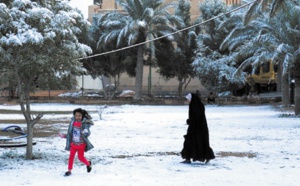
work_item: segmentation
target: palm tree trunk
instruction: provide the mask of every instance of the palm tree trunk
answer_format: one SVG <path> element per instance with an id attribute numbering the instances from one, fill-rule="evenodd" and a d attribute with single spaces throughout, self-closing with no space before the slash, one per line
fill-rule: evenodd
<path id="1" fill-rule="evenodd" d="M 144 46 L 142 45 L 141 44 L 138 48 L 137 58 L 136 73 L 135 89 L 135 93 L 133 99 L 135 100 L 139 100 L 141 98 L 142 90 L 143 74 L 143 68 L 144 64 L 143 60 Z"/>
<path id="2" fill-rule="evenodd" d="M 300 75 L 297 75 L 293 78 L 295 78 L 295 102 L 294 100 L 295 104 L 295 115 L 300 115 Z"/>
<path id="3" fill-rule="evenodd" d="M 277 92 L 278 92 L 282 91 L 282 87 L 281 89 L 282 85 L 282 71 L 283 71 L 282 67 L 283 69 L 282 64 L 281 62 L 279 65 L 278 63 L 278 68 L 279 66 L 277 73 L 277 86 L 276 84 L 277 88 Z"/>
<path id="4" fill-rule="evenodd" d="M 289 88 L 288 75 L 286 74 L 284 75 L 282 75 L 281 82 L 281 87 L 282 101 L 283 107 L 288 107 L 290 103 L 289 98 Z"/>

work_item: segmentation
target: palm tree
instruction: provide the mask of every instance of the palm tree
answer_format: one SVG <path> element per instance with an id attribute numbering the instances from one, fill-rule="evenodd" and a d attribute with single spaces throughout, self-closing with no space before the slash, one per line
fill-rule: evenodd
<path id="1" fill-rule="evenodd" d="M 88 60 L 84 62 L 84 66 L 89 72 L 93 77 L 101 77 L 105 76 L 109 77 L 109 85 L 104 92 L 106 98 L 111 99 L 115 94 L 107 94 L 107 90 L 112 90 L 110 86 L 111 84 L 111 76 L 114 81 L 114 89 L 118 90 L 119 82 L 121 73 L 125 72 L 129 63 L 135 63 L 136 59 L 134 55 L 135 51 L 135 47 L 131 49 L 123 50 L 118 52 L 110 53 L 107 55 L 102 55 Z M 94 15 L 92 24 L 89 30 L 89 46 L 91 46 L 94 52 L 99 53 L 104 53 L 109 51 L 116 50 L 125 46 L 119 45 L 119 48 L 116 43 L 117 37 L 114 41 L 108 42 L 104 45 L 97 43 L 98 39 L 103 35 L 107 35 L 114 30 L 123 28 L 127 21 L 122 14 L 116 14 L 112 17 L 108 14 L 98 14 Z M 113 23 L 115 22 L 119 23 L 116 25 Z"/>
<path id="2" fill-rule="evenodd" d="M 217 18 L 206 23 L 202 25 L 198 28 L 198 33 L 199 31 L 197 42 L 198 47 L 197 51 L 197 55 L 193 63 L 194 69 L 195 69 L 200 80 L 202 85 L 208 90 L 217 93 L 215 92 L 227 91 L 232 89 L 236 86 L 242 84 L 243 81 L 237 78 L 235 79 L 231 78 L 230 74 L 232 74 L 235 70 L 234 66 L 230 64 L 230 55 L 228 58 L 227 51 L 223 51 L 219 50 L 220 46 L 223 42 L 227 34 L 242 20 L 240 15 L 232 15 L 231 17 L 223 16 Z M 198 7 L 202 15 L 198 18 L 198 22 L 202 22 L 223 14 L 229 10 L 226 6 L 224 2 L 220 0 L 214 0 L 212 1 L 206 0 Z"/>
<path id="3" fill-rule="evenodd" d="M 266 62 L 273 58 L 274 54 L 279 43 L 279 38 L 282 37 L 278 35 L 280 27 L 275 27 L 274 23 L 274 19 L 272 20 L 268 19 L 263 16 L 259 16 L 257 19 L 253 21 L 246 25 L 240 23 L 239 21 L 236 26 L 226 38 L 220 47 L 221 51 L 228 51 L 232 57 L 233 61 L 236 65 L 238 67 L 235 73 L 235 76 L 240 76 L 242 72 L 250 66 L 255 67 L 261 65 Z"/>
<path id="4" fill-rule="evenodd" d="M 298 115 L 300 114 L 300 76 L 298 75 L 300 71 L 300 56 L 298 55 L 300 50 L 299 44 L 300 34 L 300 30 L 299 26 L 300 22 L 299 15 L 300 11 L 299 10 L 300 0 L 261 0 L 253 4 L 249 10 L 246 15 L 245 23 L 250 22 L 255 15 L 259 12 L 268 12 L 268 18 L 278 20 L 273 22 L 275 27 L 280 29 L 277 33 L 278 44 L 273 56 L 275 59 L 279 57 L 281 61 L 280 66 L 281 71 L 283 72 L 281 81 L 282 83 L 282 93 L 283 103 L 286 107 L 286 103 L 289 98 L 288 93 L 288 85 L 285 85 L 290 82 L 287 81 L 288 75 L 286 75 L 290 73 L 294 76 L 295 82 L 295 114 Z"/>
<path id="5" fill-rule="evenodd" d="M 113 30 L 111 32 L 104 35 L 99 39 L 99 45 L 104 44 L 112 42 L 116 39 L 117 45 L 122 45 L 125 41 L 129 45 L 144 43 L 151 34 L 154 38 L 160 35 L 165 35 L 172 32 L 176 30 L 175 24 L 181 24 L 181 19 L 173 15 L 169 12 L 171 8 L 174 8 L 175 4 L 173 3 L 163 3 L 162 0 L 116 0 L 117 4 L 120 5 L 125 12 L 125 15 L 127 22 L 125 25 L 120 22 L 114 21 L 113 24 L 122 24 L 122 28 Z M 143 70 L 144 62 L 143 57 L 145 50 L 144 44 L 142 44 L 137 46 L 137 52 L 136 73 L 135 92 L 134 99 L 138 101 L 141 97 L 142 90 Z M 111 13 L 111 17 L 117 14 L 115 13 Z"/>
<path id="6" fill-rule="evenodd" d="M 177 94 L 179 98 L 182 97 L 187 87 L 191 80 L 195 75 L 195 73 L 191 65 L 194 59 L 194 52 L 197 46 L 196 42 L 197 40 L 197 36 L 193 30 L 185 30 L 179 33 L 174 34 L 174 40 L 170 41 L 165 38 L 155 42 L 155 52 L 157 61 L 158 71 L 160 75 L 167 79 L 176 77 L 178 81 L 178 88 Z M 178 29 L 183 29 L 191 26 L 190 5 L 190 0 L 179 0 L 178 5 L 175 11 L 175 15 L 179 17 L 183 20 L 184 25 L 179 26 Z"/>

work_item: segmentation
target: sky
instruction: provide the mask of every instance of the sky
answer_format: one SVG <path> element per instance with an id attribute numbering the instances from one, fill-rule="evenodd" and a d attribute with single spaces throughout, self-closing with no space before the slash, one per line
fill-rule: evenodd
<path id="1" fill-rule="evenodd" d="M 216 186 L 280 186 L 284 185 L 295 186 L 300 185 L 299 177 L 300 173 L 300 125 L 299 118 L 293 116 L 293 111 L 282 111 L 281 106 L 265 105 L 255 106 L 229 105 L 225 106 L 211 105 L 206 105 L 206 115 L 209 129 L 210 143 L 216 157 L 207 164 L 200 162 L 194 162 L 190 164 L 183 164 L 179 153 L 182 149 L 187 127 L 185 123 L 188 113 L 188 105 L 169 106 L 129 105 L 104 106 L 45 103 L 45 104 L 31 104 L 32 111 L 56 111 L 56 114 L 46 114 L 42 119 L 44 123 L 35 125 L 35 131 L 54 131 L 53 135 L 36 137 L 33 140 L 38 143 L 32 147 L 36 160 L 24 160 L 25 147 L 13 148 L 0 148 L 0 186 L 51 186 L 55 185 L 76 186 L 86 185 L 91 186 L 138 186 L 142 185 L 169 186 L 193 186 L 197 185 Z M 92 161 L 92 171 L 87 173 L 86 168 L 76 157 L 72 175 L 68 177 L 63 176 L 67 169 L 69 152 L 64 150 L 65 146 L 65 139 L 59 137 L 58 133 L 66 133 L 72 110 L 79 107 L 87 109 L 93 118 L 94 124 L 91 128 L 91 134 L 89 138 L 95 148 L 84 154 L 86 158 Z M 2 120 L 20 119 L 23 115 L 6 112 L 6 114 L 0 114 Z M 19 110 L 21 106 L 0 104 L 0 110 Z M 100 108 L 104 108 L 101 120 L 97 112 Z M 0 123 L 0 129 L 14 124 Z M 25 138 L 11 141 L 14 143 L 24 142 Z M 25 124 L 16 124 L 22 128 L 26 128 Z M 47 121 L 52 121 L 52 124 L 47 124 Z M 8 136 L 0 136 L 2 139 Z M 58 111 L 68 111 L 63 113 Z"/>
<path id="2" fill-rule="evenodd" d="M 88 17 L 88 6 L 93 4 L 93 0 L 71 0 L 70 3 L 71 6 L 75 8 L 78 8 L 83 14 L 85 19 L 89 18 Z"/>

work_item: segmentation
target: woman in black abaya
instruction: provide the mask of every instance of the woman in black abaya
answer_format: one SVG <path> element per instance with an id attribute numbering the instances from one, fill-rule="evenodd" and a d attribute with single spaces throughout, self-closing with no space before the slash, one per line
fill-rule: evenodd
<path id="1" fill-rule="evenodd" d="M 195 94 L 187 94 L 186 98 L 190 101 L 189 106 L 189 116 L 187 120 L 188 127 L 186 136 L 184 134 L 184 141 L 183 148 L 181 152 L 182 158 L 186 160 L 181 163 L 191 163 L 191 159 L 194 161 L 199 161 L 207 163 L 212 159 L 216 158 L 215 157 L 214 153 L 209 143 L 209 134 L 205 112 L 205 108 L 199 97 Z"/>

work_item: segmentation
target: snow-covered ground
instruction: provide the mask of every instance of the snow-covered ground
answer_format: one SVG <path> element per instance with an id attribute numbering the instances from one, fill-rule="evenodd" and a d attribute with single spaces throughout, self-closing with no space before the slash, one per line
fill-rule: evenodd
<path id="1" fill-rule="evenodd" d="M 110 106 L 104 110 L 101 121 L 96 111 L 96 106 L 90 105 L 50 104 L 32 104 L 32 110 L 70 111 L 70 114 L 51 114 L 43 116 L 44 120 L 55 119 L 58 123 L 52 125 L 58 130 L 65 131 L 68 124 L 63 121 L 69 120 L 73 109 L 80 107 L 90 110 L 95 123 L 91 129 L 92 133 L 90 140 L 96 147 L 84 155 L 93 162 L 93 168 L 91 173 L 86 173 L 86 167 L 76 159 L 72 175 L 68 177 L 62 176 L 67 169 L 68 152 L 64 150 L 65 140 L 55 135 L 45 138 L 35 138 L 34 155 L 37 159 L 33 160 L 24 160 L 25 148 L 0 148 L 0 186 L 21 186 L 26 185 L 35 186 L 54 185 L 75 186 L 105 186 L 126 185 L 193 186 L 197 185 L 216 186 L 263 186 L 276 185 L 281 186 L 285 185 L 292 186 L 300 185 L 299 177 L 300 173 L 300 119 L 295 117 L 281 117 L 289 114 L 283 113 L 271 106 L 266 105 L 260 106 L 228 106 L 206 105 L 206 113 L 210 134 L 210 143 L 217 157 L 206 165 L 200 162 L 195 162 L 189 165 L 180 163 L 182 160 L 179 154 L 183 144 L 183 136 L 186 132 L 187 127 L 185 123 L 188 114 L 188 106 L 142 106 L 132 105 Z M 22 118 L 19 114 L 0 114 L 1 119 Z M 0 109 L 18 110 L 19 106 L 0 105 Z M 0 129 L 9 126 L 8 124 L 1 124 Z M 26 127 L 22 123 L 21 127 Z"/>

